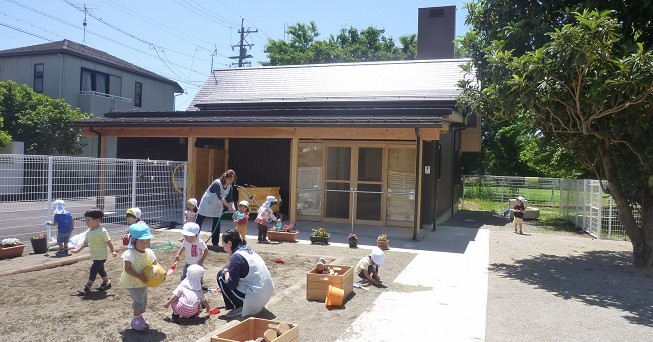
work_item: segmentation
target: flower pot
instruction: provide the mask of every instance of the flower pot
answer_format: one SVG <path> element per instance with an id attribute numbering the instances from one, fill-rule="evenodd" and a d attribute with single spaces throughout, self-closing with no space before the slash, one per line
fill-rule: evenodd
<path id="1" fill-rule="evenodd" d="M 377 240 L 377 247 L 378 247 L 383 250 L 389 250 L 389 241 L 391 240 Z"/>
<path id="2" fill-rule="evenodd" d="M 284 232 L 271 230 L 267 232 L 267 234 L 268 240 L 272 241 L 285 242 L 296 242 L 297 238 L 298 232 Z"/>
<path id="3" fill-rule="evenodd" d="M 30 240 L 31 242 L 34 254 L 43 254 L 47 253 L 48 249 L 47 239 L 45 238 L 39 238 L 35 239 L 33 238 Z"/>
<path id="4" fill-rule="evenodd" d="M 311 236 L 310 238 L 311 244 L 329 244 L 329 237 L 319 237 Z"/>
<path id="5" fill-rule="evenodd" d="M 20 244 L 14 246 L 0 247 L 0 259 L 15 258 L 23 255 L 25 245 L 21 243 L 18 243 Z"/>
<path id="6" fill-rule="evenodd" d="M 352 248 L 357 248 L 357 239 L 348 239 L 349 247 Z"/>

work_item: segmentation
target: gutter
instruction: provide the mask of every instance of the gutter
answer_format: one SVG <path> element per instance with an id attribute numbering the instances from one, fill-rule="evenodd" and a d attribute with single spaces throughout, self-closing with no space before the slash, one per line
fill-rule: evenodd
<path id="1" fill-rule="evenodd" d="M 57 53 L 60 59 L 60 81 L 58 98 L 61 99 L 62 99 L 62 93 L 64 72 L 63 67 L 63 56 L 61 53 Z"/>

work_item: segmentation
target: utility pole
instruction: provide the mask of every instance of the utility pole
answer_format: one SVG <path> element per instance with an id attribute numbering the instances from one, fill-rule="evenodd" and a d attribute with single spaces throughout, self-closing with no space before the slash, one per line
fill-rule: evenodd
<path id="1" fill-rule="evenodd" d="M 236 45 L 232 45 L 232 50 L 237 47 L 239 48 L 239 56 L 232 56 L 228 58 L 233 59 L 238 59 L 238 63 L 232 63 L 232 67 L 233 66 L 237 65 L 238 67 L 242 67 L 246 65 L 251 67 L 251 62 L 244 60 L 253 57 L 247 53 L 247 48 L 251 48 L 254 44 L 249 44 L 245 39 L 248 33 L 254 33 L 258 32 L 258 29 L 252 30 L 249 29 L 245 30 L 243 24 L 244 26 L 244 18 L 241 18 L 241 27 L 239 31 L 240 35 L 240 42 Z"/>

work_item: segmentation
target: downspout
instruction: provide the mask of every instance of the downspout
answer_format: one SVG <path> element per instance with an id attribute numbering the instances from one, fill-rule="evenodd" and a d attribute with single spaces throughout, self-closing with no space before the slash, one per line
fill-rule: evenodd
<path id="1" fill-rule="evenodd" d="M 98 141 L 98 147 L 97 154 L 97 158 L 101 158 L 102 140 L 102 134 L 99 132 L 93 129 L 93 127 L 89 127 L 89 131 L 97 135 Z"/>
<path id="2" fill-rule="evenodd" d="M 433 205 L 432 212 L 433 210 L 432 216 L 433 222 L 432 227 L 432 231 L 436 231 L 437 221 L 437 214 L 438 192 L 438 188 L 439 176 L 438 171 L 440 168 L 439 162 L 438 155 L 440 148 L 440 143 L 439 139 L 434 141 L 433 157 L 434 165 L 432 170 L 433 180 Z M 438 165 L 436 166 L 436 162 Z"/>
<path id="3" fill-rule="evenodd" d="M 60 60 L 60 81 L 58 98 L 61 99 L 62 99 L 63 78 L 64 77 L 63 62 L 63 55 L 60 53 L 56 54 L 59 56 Z"/>
<path id="4" fill-rule="evenodd" d="M 461 132 L 461 131 L 466 129 L 465 125 L 457 127 L 453 127 L 453 131 L 454 135 L 453 139 L 453 151 L 455 154 L 457 145 L 456 142 L 456 132 Z M 454 207 L 455 191 L 455 181 L 452 176 L 453 183 L 452 181 L 451 202 L 451 215 L 452 217 L 455 213 Z M 452 169 L 452 175 L 456 175 L 456 171 L 454 168 L 454 164 L 453 162 L 451 163 Z M 454 158 L 458 158 L 458 155 L 451 154 Z M 458 165 L 459 170 L 461 166 L 459 162 Z M 462 139 L 462 137 L 459 138 Z"/>
<path id="5" fill-rule="evenodd" d="M 417 241 L 418 225 L 419 220 L 418 215 L 418 205 L 422 205 L 417 200 L 419 197 L 419 193 L 421 182 L 420 184 L 421 167 L 420 162 L 419 164 L 421 151 L 420 148 L 420 140 L 421 142 L 420 132 L 419 128 L 415 127 L 416 141 L 416 152 L 417 150 L 416 159 L 416 184 L 414 197 L 415 201 L 414 210 L 414 223 L 412 239 L 413 241 Z"/>

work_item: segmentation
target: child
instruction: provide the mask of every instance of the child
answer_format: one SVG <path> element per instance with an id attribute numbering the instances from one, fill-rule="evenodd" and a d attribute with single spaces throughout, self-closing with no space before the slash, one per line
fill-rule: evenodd
<path id="1" fill-rule="evenodd" d="M 516 201 L 515 205 L 513 209 L 514 217 L 513 221 L 514 223 L 514 229 L 515 233 L 522 234 L 523 234 L 522 227 L 525 208 L 524 204 L 523 203 L 522 198 L 518 197 Z"/>
<path id="2" fill-rule="evenodd" d="M 356 266 L 356 272 L 360 279 L 360 283 L 367 286 L 367 285 L 372 284 L 379 286 L 382 282 L 378 273 L 379 272 L 378 268 L 383 264 L 384 260 L 384 254 L 382 250 L 378 247 L 374 247 L 370 255 L 364 257 L 360 260 Z"/>
<path id="3" fill-rule="evenodd" d="M 199 265 L 195 264 L 188 267 L 188 275 L 172 293 L 174 293 L 162 307 L 166 308 L 171 305 L 173 310 L 172 317 L 174 320 L 180 317 L 186 317 L 186 318 L 198 316 L 203 305 L 208 315 L 210 313 L 210 309 L 208 301 L 205 297 L 201 284 L 201 281 L 204 276 L 204 268 Z"/>
<path id="4" fill-rule="evenodd" d="M 326 260 L 323 258 L 319 258 L 316 265 L 315 270 L 316 268 L 316 273 L 320 274 L 324 274 L 335 275 L 337 274 L 334 270 L 326 265 Z"/>
<path id="5" fill-rule="evenodd" d="M 188 198 L 184 219 L 184 223 L 191 222 L 195 222 L 195 221 L 197 217 L 198 207 L 198 203 L 196 199 L 194 198 L 190 198 L 189 200 Z"/>
<path id="6" fill-rule="evenodd" d="M 244 244 L 246 244 L 246 236 L 247 228 L 246 226 L 249 219 L 249 203 L 245 200 L 241 200 L 238 205 L 238 212 L 234 216 L 234 221 L 236 225 L 236 229 L 239 233 Z"/>
<path id="7" fill-rule="evenodd" d="M 202 266 L 208 254 L 208 249 L 205 243 L 198 235 L 200 231 L 199 225 L 193 222 L 189 222 L 183 225 L 182 235 L 184 236 L 181 248 L 179 250 L 176 255 L 175 260 L 177 262 L 179 261 L 181 254 L 185 252 L 186 260 L 186 264 L 183 269 L 181 277 L 182 282 L 186 277 L 188 268 L 192 265 L 198 264 L 196 265 Z"/>
<path id="8" fill-rule="evenodd" d="M 147 276 L 143 272 L 144 268 L 149 265 L 154 265 L 158 264 L 154 252 L 148 248 L 148 244 L 153 237 L 148 226 L 144 224 L 132 224 L 129 229 L 130 241 L 128 248 L 123 254 L 124 265 L 120 281 L 120 286 L 128 289 L 132 299 L 133 315 L 131 322 L 132 329 L 140 331 L 149 329 L 149 325 L 141 315 L 146 311 L 147 301 L 147 288 L 145 284 L 147 281 Z"/>
<path id="9" fill-rule="evenodd" d="M 105 291 L 111 288 L 111 282 L 105 270 L 104 264 L 108 258 L 107 246 L 114 258 L 117 254 L 107 231 L 105 228 L 100 226 L 101 220 L 105 214 L 101 209 L 95 208 L 87 211 L 84 215 L 86 224 L 89 228 L 85 235 L 84 242 L 74 249 L 70 251 L 75 254 L 82 250 L 85 246 L 89 247 L 91 258 L 93 260 L 88 281 L 78 292 L 82 295 L 86 295 L 91 292 L 91 288 L 98 274 L 102 277 L 103 283 L 96 289 Z"/>
<path id="10" fill-rule="evenodd" d="M 53 220 L 46 222 L 46 224 L 57 227 L 57 242 L 59 246 L 59 250 L 55 254 L 58 256 L 68 256 L 68 245 L 74 226 L 73 217 L 71 213 L 65 209 L 65 202 L 59 198 L 53 203 L 54 215 Z"/>
<path id="11" fill-rule="evenodd" d="M 260 206 L 257 217 L 254 221 L 257 223 L 258 231 L 258 243 L 264 243 L 268 242 L 267 238 L 268 224 L 273 221 L 277 221 L 277 217 L 274 214 L 271 208 L 277 201 L 274 196 L 267 196 L 266 201 L 263 205 Z"/>

